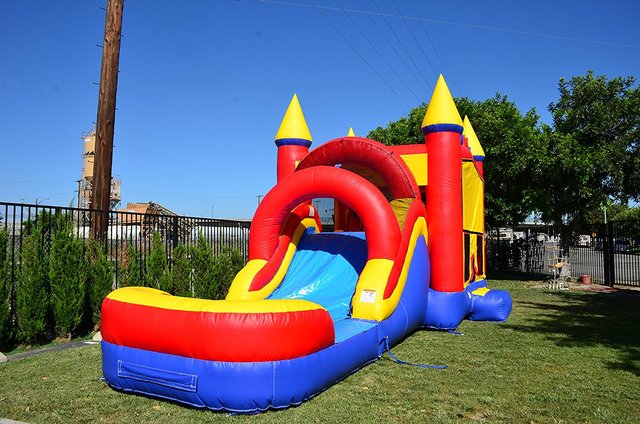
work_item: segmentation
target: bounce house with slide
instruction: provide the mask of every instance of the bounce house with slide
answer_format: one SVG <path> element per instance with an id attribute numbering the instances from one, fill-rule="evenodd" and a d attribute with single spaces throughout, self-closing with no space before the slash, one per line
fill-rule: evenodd
<path id="1" fill-rule="evenodd" d="M 389 146 L 351 134 L 325 143 L 310 152 L 311 136 L 295 94 L 277 133 L 277 182 L 260 203 L 251 224 L 248 262 L 235 278 L 225 300 L 182 298 L 152 288 L 128 287 L 115 290 L 104 300 L 102 308 L 102 367 L 106 382 L 115 389 L 172 400 L 196 407 L 247 413 L 298 405 L 375 360 L 398 341 L 420 328 L 454 330 L 462 320 L 505 321 L 512 308 L 508 292 L 488 289 L 485 276 L 485 254 L 483 150 L 468 118 L 461 119 L 444 80 L 440 75 L 423 122 L 424 144 Z M 334 198 L 334 230 L 323 233 L 318 213 L 311 201 L 317 198 Z"/>

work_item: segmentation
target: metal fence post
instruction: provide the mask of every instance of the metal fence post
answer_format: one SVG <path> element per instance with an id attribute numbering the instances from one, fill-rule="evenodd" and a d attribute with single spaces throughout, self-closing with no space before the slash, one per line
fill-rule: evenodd
<path id="1" fill-rule="evenodd" d="M 614 255 L 615 251 L 614 246 L 614 239 L 613 226 L 611 220 L 608 223 L 603 225 L 603 250 L 604 270 L 605 284 L 611 287 L 613 287 L 615 283 L 615 259 Z"/>
<path id="2" fill-rule="evenodd" d="M 173 216 L 172 229 L 172 244 L 173 248 L 177 247 L 179 241 L 178 226 L 178 216 L 176 215 L 177 216 Z"/>

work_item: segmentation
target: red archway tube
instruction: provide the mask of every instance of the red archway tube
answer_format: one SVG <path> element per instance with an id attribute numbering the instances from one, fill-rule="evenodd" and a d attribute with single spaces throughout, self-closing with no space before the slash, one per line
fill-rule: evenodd
<path id="1" fill-rule="evenodd" d="M 330 197 L 338 199 L 356 212 L 363 222 L 367 235 L 368 259 L 383 258 L 394 260 L 397 254 L 401 237 L 400 229 L 396 218 L 386 199 L 375 186 L 365 179 L 351 172 L 330 166 L 313 166 L 315 167 L 298 171 L 275 186 L 265 197 L 255 213 L 250 232 L 249 259 L 259 259 L 270 260 L 276 249 L 282 226 L 293 209 L 303 202 L 318 197 Z"/>
<path id="2" fill-rule="evenodd" d="M 318 147 L 302 160 L 298 166 L 296 172 L 320 165 L 327 165 L 331 166 L 339 164 L 345 165 L 352 164 L 362 165 L 374 171 L 383 178 L 389 186 L 393 198 L 414 198 L 419 196 L 419 189 L 408 167 L 398 154 L 391 151 L 383 144 L 366 138 L 356 137 L 349 137 L 332 140 Z"/>

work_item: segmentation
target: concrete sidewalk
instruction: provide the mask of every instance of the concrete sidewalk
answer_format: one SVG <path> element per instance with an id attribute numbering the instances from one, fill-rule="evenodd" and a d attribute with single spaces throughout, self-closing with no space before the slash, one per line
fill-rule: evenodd
<path id="1" fill-rule="evenodd" d="M 6 355 L 6 361 L 0 360 L 0 362 L 13 361 L 24 359 L 33 356 L 46 353 L 62 351 L 68 349 L 75 348 L 92 345 L 96 345 L 100 343 L 101 338 L 99 331 L 92 340 L 73 341 L 66 343 L 62 343 L 58 345 L 37 349 L 31 350 L 10 355 Z M 1 420 L 0 424 L 4 424 Z"/>

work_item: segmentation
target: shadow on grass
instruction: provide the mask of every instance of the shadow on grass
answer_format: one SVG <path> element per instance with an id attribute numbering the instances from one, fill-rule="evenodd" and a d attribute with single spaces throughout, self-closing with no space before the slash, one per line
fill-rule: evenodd
<path id="1" fill-rule="evenodd" d="M 517 302 L 517 306 L 535 309 L 536 311 L 526 323 L 521 325 L 505 325 L 515 331 L 544 334 L 558 346 L 574 347 L 601 346 L 612 348 L 618 352 L 617 360 L 607 363 L 610 369 L 626 370 L 640 377 L 640 316 L 638 312 L 640 305 L 640 295 L 636 293 L 622 292 L 614 293 L 549 292 L 549 301 L 537 301 Z"/>
<path id="2" fill-rule="evenodd" d="M 547 275 L 534 273 L 508 272 L 492 272 L 487 274 L 487 280 L 498 280 L 521 281 L 542 281 L 546 280 L 549 276 Z"/>

